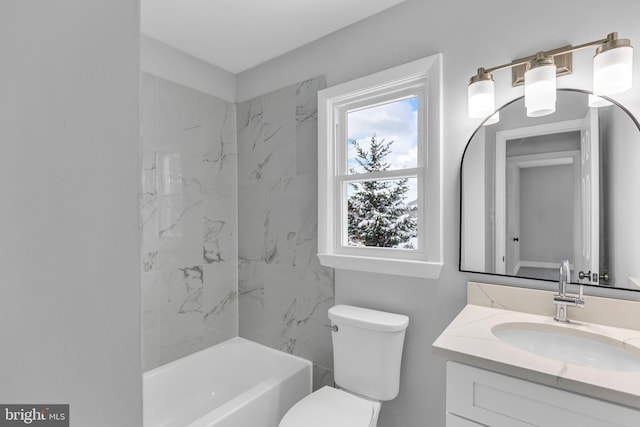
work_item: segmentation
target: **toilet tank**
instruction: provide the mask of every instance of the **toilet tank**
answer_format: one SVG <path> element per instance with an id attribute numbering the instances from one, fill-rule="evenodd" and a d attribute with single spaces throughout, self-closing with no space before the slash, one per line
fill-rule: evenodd
<path id="1" fill-rule="evenodd" d="M 404 339 L 409 320 L 408 316 L 346 305 L 337 305 L 329 309 L 328 315 L 332 325 L 339 327 L 332 334 L 334 361 L 334 372 L 336 384 L 349 391 L 374 399 L 384 401 L 393 399 L 397 396 L 399 389 L 401 363 Z"/>

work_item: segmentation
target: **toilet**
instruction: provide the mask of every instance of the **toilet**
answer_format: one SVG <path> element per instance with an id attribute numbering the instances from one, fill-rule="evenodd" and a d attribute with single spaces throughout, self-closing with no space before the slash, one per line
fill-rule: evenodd
<path id="1" fill-rule="evenodd" d="M 328 316 L 331 321 L 334 362 L 334 377 L 337 388 L 325 386 L 297 402 L 285 415 L 278 427 L 376 427 L 382 401 L 392 400 L 398 395 L 399 387 L 401 362 L 405 332 L 409 321 L 408 316 L 346 305 L 337 305 L 329 309 Z"/>

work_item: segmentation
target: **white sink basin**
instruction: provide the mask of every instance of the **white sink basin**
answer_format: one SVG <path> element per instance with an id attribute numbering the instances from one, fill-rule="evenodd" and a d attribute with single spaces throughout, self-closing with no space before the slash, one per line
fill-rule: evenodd
<path id="1" fill-rule="evenodd" d="M 625 349 L 624 343 L 605 336 L 591 333 L 568 327 L 557 327 L 549 325 L 520 323 L 508 323 L 492 327 L 492 333 L 501 340 L 511 345 L 534 354 L 563 362 L 599 369 L 630 372 L 640 372 L 640 349 L 629 346 Z"/>

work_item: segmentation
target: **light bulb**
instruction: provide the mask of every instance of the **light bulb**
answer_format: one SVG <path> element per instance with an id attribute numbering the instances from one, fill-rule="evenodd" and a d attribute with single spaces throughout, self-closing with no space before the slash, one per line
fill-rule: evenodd
<path id="1" fill-rule="evenodd" d="M 628 39 L 617 39 L 617 33 L 612 33 L 607 42 L 597 48 L 594 60 L 593 90 L 594 95 L 603 95 L 607 96 L 623 92 L 631 88 L 632 84 L 633 49 Z"/>
<path id="2" fill-rule="evenodd" d="M 482 69 L 478 69 L 478 75 L 471 77 L 468 89 L 468 114 L 470 118 L 484 118 L 494 113 L 495 109 L 495 104 L 494 83 L 492 75 L 483 71 Z"/>
<path id="3" fill-rule="evenodd" d="M 537 117 L 552 114 L 556 108 L 556 66 L 552 59 L 538 54 L 538 58 L 534 60 L 529 70 L 525 72 L 525 104 L 528 117 Z"/>
<path id="4" fill-rule="evenodd" d="M 608 106 L 613 104 L 611 102 L 603 98 L 590 94 L 588 96 L 588 103 L 589 107 L 593 107 L 596 108 Z"/>

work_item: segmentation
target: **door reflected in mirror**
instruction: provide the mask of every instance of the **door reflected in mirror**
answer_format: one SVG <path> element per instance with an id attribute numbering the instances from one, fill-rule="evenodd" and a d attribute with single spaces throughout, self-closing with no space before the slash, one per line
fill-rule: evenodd
<path id="1" fill-rule="evenodd" d="M 590 107 L 586 91 L 558 90 L 557 109 L 553 115 L 535 118 L 527 117 L 522 97 L 500 108 L 500 121 L 491 125 L 479 127 L 468 142 L 462 162 L 460 271 L 465 271 L 553 281 L 557 281 L 560 260 L 570 260 L 572 282 L 640 291 L 640 178 L 636 171 L 640 156 L 640 131 L 637 121 L 620 105 L 614 104 L 598 108 Z"/>

